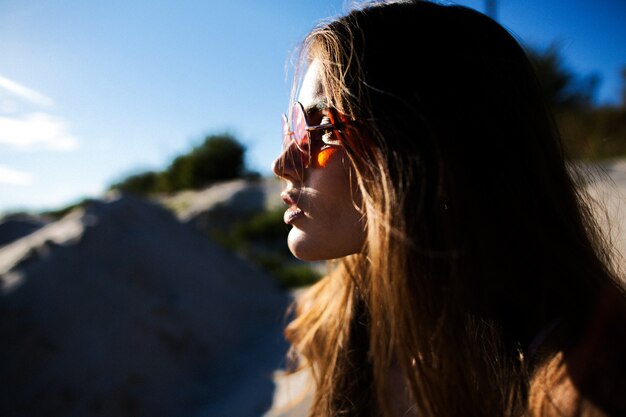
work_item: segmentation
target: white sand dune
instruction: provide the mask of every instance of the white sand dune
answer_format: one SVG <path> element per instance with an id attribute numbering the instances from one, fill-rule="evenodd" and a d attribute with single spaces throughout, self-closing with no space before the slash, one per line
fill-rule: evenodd
<path id="1" fill-rule="evenodd" d="M 163 204 L 173 209 L 181 221 L 192 224 L 201 229 L 205 229 L 208 223 L 228 222 L 243 214 L 281 207 L 285 205 L 280 198 L 281 183 L 278 179 L 273 177 L 252 181 L 238 179 L 216 184 L 202 190 L 196 191 L 192 190 L 181 192 L 171 196 L 166 196 L 160 199 Z"/>
<path id="2" fill-rule="evenodd" d="M 273 279 L 217 246 L 191 228 L 182 224 L 161 207 L 137 199 L 125 197 L 105 202 L 95 202 L 0 249 L 0 280 L 2 291 L 0 298 L 0 416 L 185 416 L 202 415 L 257 416 L 270 406 L 272 392 L 271 371 L 280 365 L 285 348 L 280 332 L 288 297 L 277 288 Z"/>
<path id="3" fill-rule="evenodd" d="M 618 258 L 622 258 L 617 260 L 622 270 L 622 274 L 626 274 L 626 159 L 616 159 L 618 160 L 609 161 L 591 168 L 593 179 L 589 185 L 588 190 L 590 196 L 592 197 L 596 204 L 597 219 L 615 252 Z"/>

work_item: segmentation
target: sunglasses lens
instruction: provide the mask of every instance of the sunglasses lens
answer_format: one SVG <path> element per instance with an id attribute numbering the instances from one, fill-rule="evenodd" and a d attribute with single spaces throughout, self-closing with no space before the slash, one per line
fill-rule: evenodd
<path id="1" fill-rule="evenodd" d="M 293 108 L 291 118 L 291 130 L 293 133 L 295 142 L 299 149 L 303 152 L 308 153 L 309 149 L 309 137 L 308 133 L 306 129 L 307 126 L 304 112 L 301 105 L 298 103 L 296 103 Z"/>
<path id="2" fill-rule="evenodd" d="M 284 114 L 282 117 L 283 139 L 283 148 L 285 149 L 291 146 L 293 141 L 300 153 L 304 166 L 308 167 L 310 160 L 310 144 L 309 133 L 307 130 L 307 123 L 304 111 L 301 104 L 297 103 L 296 102 L 288 119 Z"/>
<path id="3" fill-rule="evenodd" d="M 292 133 L 291 128 L 288 121 L 287 116 L 283 114 L 282 117 L 283 142 L 283 144 L 284 148 L 288 147 L 291 141 L 292 137 Z"/>

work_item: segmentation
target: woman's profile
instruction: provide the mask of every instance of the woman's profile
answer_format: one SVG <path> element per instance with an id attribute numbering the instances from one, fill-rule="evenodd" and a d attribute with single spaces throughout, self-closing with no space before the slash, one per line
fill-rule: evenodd
<path id="1" fill-rule="evenodd" d="M 469 8 L 418 1 L 373 3 L 315 27 L 303 41 L 292 103 L 284 122 L 284 149 L 273 164 L 274 173 L 284 179 L 285 222 L 292 226 L 287 243 L 294 256 L 304 260 L 333 260 L 333 271 L 299 297 L 285 335 L 291 343 L 294 368 L 308 369 L 315 384 L 309 416 L 601 416 L 626 415 L 626 299 L 611 252 L 598 228 L 573 170 L 566 162 L 555 125 L 542 98 L 531 64 L 517 41 L 495 21 Z"/>

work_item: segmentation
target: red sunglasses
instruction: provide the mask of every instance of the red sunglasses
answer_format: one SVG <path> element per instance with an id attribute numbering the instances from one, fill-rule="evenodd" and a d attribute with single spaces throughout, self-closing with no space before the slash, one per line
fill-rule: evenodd
<path id="1" fill-rule="evenodd" d="M 320 131 L 334 131 L 340 129 L 340 125 L 334 122 L 335 116 L 332 108 L 330 111 L 330 123 L 326 123 L 318 125 L 310 126 L 303 105 L 299 102 L 295 102 L 293 106 L 290 119 L 284 114 L 282 115 L 283 131 L 283 147 L 288 148 L 293 140 L 297 148 L 301 153 L 305 162 L 305 168 L 308 168 L 311 162 L 311 132 Z M 333 135 L 325 134 L 320 136 L 320 140 L 326 145 L 331 145 L 338 146 L 342 144 L 341 140 L 332 138 Z"/>

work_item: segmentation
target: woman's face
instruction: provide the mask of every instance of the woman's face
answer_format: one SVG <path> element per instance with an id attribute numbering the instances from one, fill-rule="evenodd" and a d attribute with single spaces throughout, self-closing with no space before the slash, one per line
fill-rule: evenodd
<path id="1" fill-rule="evenodd" d="M 326 132 L 315 131 L 311 133 L 311 163 L 306 168 L 303 158 L 293 142 L 280 154 L 273 164 L 273 172 L 284 180 L 286 184 L 281 196 L 288 206 L 283 220 L 292 226 L 288 238 L 288 245 L 291 251 L 297 258 L 308 261 L 332 259 L 360 252 L 365 238 L 365 218 L 359 211 L 360 197 L 350 162 L 342 146 L 324 145 L 320 136 Z M 328 111 L 319 74 L 319 64 L 314 60 L 305 75 L 298 99 L 307 113 L 308 124 L 312 126 L 328 122 Z"/>

